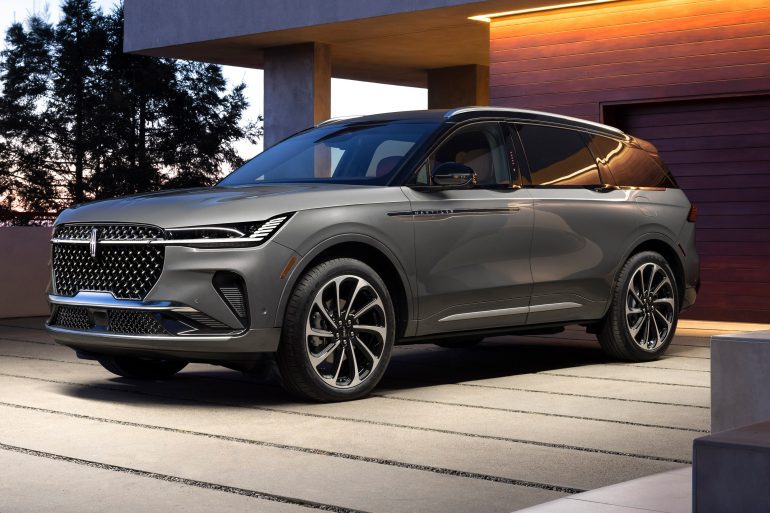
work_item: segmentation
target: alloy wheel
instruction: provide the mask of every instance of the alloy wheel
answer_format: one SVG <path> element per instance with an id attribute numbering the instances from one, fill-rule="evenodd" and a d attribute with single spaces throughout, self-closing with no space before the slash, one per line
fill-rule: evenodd
<path id="1" fill-rule="evenodd" d="M 638 346 L 645 351 L 653 352 L 667 340 L 674 323 L 676 302 L 674 297 L 675 289 L 667 272 L 659 264 L 648 262 L 637 268 L 630 280 L 626 297 L 625 307 L 626 323 L 629 335 Z"/>
<path id="2" fill-rule="evenodd" d="M 315 373 L 327 384 L 335 388 L 344 389 L 355 387 L 368 379 L 379 364 L 383 354 L 389 328 L 382 300 L 373 286 L 363 278 L 353 275 L 343 275 L 332 279 L 323 285 L 317 293 L 309 310 L 305 330 L 305 339 L 308 359 Z"/>

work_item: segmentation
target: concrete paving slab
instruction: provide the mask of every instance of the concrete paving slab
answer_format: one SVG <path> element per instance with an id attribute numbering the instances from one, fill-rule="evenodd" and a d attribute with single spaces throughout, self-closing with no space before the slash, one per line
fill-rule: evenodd
<path id="1" fill-rule="evenodd" d="M 161 392 L 162 396 L 136 396 L 137 387 L 125 387 L 115 383 L 96 389 L 38 381 L 30 384 L 28 380 L 0 376 L 0 401 L 85 415 L 96 415 L 106 418 L 237 437 L 269 443 L 290 445 L 300 448 L 316 449 L 418 465 L 427 465 L 539 483 L 588 489 L 618 481 L 619 474 L 631 478 L 676 467 L 676 463 L 631 457 L 621 457 L 590 451 L 575 451 L 554 446 L 513 443 L 509 441 L 464 435 L 460 432 L 446 433 L 416 429 L 395 428 L 391 426 L 306 416 L 255 408 L 265 405 L 280 408 L 280 402 L 254 401 L 242 408 L 233 408 L 222 401 L 218 404 L 193 402 L 196 394 L 188 395 L 189 400 L 178 400 L 185 395 Z M 341 438 L 333 435 L 344 431 L 351 436 Z M 17 400 L 21 391 L 26 391 L 22 401 Z"/>
<path id="2" fill-rule="evenodd" d="M 687 371 L 710 372 L 710 359 L 681 358 L 664 356 L 663 358 L 652 362 L 624 363 L 616 364 L 622 367 L 630 367 L 651 368 L 669 370 L 680 370 Z"/>
<path id="3" fill-rule="evenodd" d="M 660 385 L 679 385 L 689 387 L 709 388 L 711 377 L 707 374 L 682 370 L 670 373 L 670 369 L 662 369 L 654 367 L 646 367 L 634 365 L 613 364 L 605 365 L 588 365 L 543 372 L 543 374 L 590 378 L 630 382 L 649 383 Z"/>
<path id="4" fill-rule="evenodd" d="M 167 513 L 171 511 L 184 511 L 188 513 L 242 513 L 246 511 L 258 511 L 262 513 L 297 513 L 318 511 L 313 508 L 250 497 L 213 489 L 166 481 L 119 471 L 93 467 L 71 462 L 55 460 L 22 453 L 0 450 L 0 510 L 4 513 L 54 512 L 59 513 L 101 513 L 108 511 L 115 513 Z"/>
<path id="5" fill-rule="evenodd" d="M 516 513 L 569 513 L 594 511 L 598 513 L 635 513 L 642 512 L 665 513 L 690 513 L 692 509 L 692 468 L 688 466 L 675 470 L 630 481 L 571 496 L 548 503 L 520 510 Z"/>
<path id="6" fill-rule="evenodd" d="M 676 468 L 681 455 L 689 459 L 690 442 L 708 426 L 709 389 L 696 387 L 696 374 L 708 377 L 708 338 L 716 328 L 681 327 L 670 357 L 647 364 L 618 365 L 605 359 L 594 337 L 575 327 L 555 336 L 495 337 L 469 350 L 448 350 L 431 345 L 398 347 L 385 380 L 370 399 L 339 405 L 298 404 L 269 380 L 257 379 L 211 366 L 193 364 L 169 382 L 138 383 L 113 377 L 96 363 L 77 360 L 70 349 L 50 345 L 39 318 L 0 326 L 0 443 L 28 444 L 32 450 L 98 460 L 105 465 L 130 465 L 184 479 L 274 493 L 303 501 L 318 501 L 348 510 L 361 509 L 374 513 L 396 511 L 432 511 L 503 512 L 563 497 L 569 490 L 591 489 Z M 612 511 L 604 504 L 570 500 L 580 512 L 585 502 L 595 512 Z M 44 485 L 29 484 L 30 492 L 49 490 Z M 120 485 L 94 477 L 108 489 Z M 0 462 L 7 451 L 0 449 Z"/>
<path id="7" fill-rule="evenodd" d="M 477 380 L 458 383 L 462 386 L 491 387 L 501 387 L 505 389 L 515 389 L 574 394 L 581 396 L 604 397 L 636 401 L 645 401 L 657 404 L 669 404 L 708 407 L 710 402 L 710 394 L 708 389 L 688 387 L 682 387 L 674 385 L 663 386 L 645 383 L 614 382 L 556 375 L 530 374 L 531 375 L 509 376 Z"/>
<path id="8" fill-rule="evenodd" d="M 541 394 L 516 390 L 509 390 L 475 387 L 459 387 L 451 385 L 436 385 L 401 389 L 393 391 L 386 389 L 376 393 L 393 400 L 408 400 L 424 402 L 441 402 L 464 405 L 468 407 L 512 409 L 548 415 L 558 415 L 584 417 L 615 422 L 641 423 L 651 425 L 660 425 L 707 432 L 710 420 L 708 408 L 686 408 L 677 405 L 637 403 L 632 401 L 619 401 L 610 399 L 550 394 Z"/>
<path id="9" fill-rule="evenodd" d="M 679 345 L 671 345 L 666 352 L 666 356 L 670 356 L 686 358 L 695 358 L 710 359 L 710 348 L 708 347 L 685 346 Z"/>
<path id="10" fill-rule="evenodd" d="M 400 426 L 451 433 L 457 432 L 458 420 L 462 422 L 462 433 L 467 435 L 536 443 L 541 445 L 602 451 L 663 459 L 673 463 L 690 461 L 690 441 L 703 432 L 654 428 L 636 425 L 605 423 L 589 420 L 548 416 L 540 416 L 534 422 L 531 414 L 506 411 L 471 409 L 452 405 L 399 402 L 374 397 L 362 402 L 304 405 L 290 402 L 280 405 L 281 410 L 337 419 L 370 423 L 396 424 Z M 177 379 L 161 384 L 165 390 L 173 390 L 182 396 L 216 401 L 223 396 L 229 401 L 247 400 L 247 404 L 253 400 L 251 391 L 241 386 L 223 382 L 214 384 L 204 381 L 182 382 Z M 94 377 L 89 365 L 73 365 L 78 371 L 79 378 L 85 380 Z M 41 365 L 56 365 L 56 362 L 40 361 Z M 5 367 L 0 362 L 0 370 Z M 156 389 L 161 385 L 151 385 Z M 51 373 L 45 375 L 51 379 Z"/>
<path id="11" fill-rule="evenodd" d="M 301 497 L 314 502 L 365 511 L 402 512 L 405 503 L 412 512 L 427 512 L 507 511 L 512 504 L 519 507 L 557 498 L 561 493 L 446 475 L 433 474 L 357 461 L 351 461 L 260 446 L 247 446 L 227 441 L 125 426 L 118 430 L 108 424 L 15 409 L 3 415 L 7 422 L 0 424 L 0 439 L 2 443 L 68 457 L 72 457 L 200 481 L 289 497 Z"/>

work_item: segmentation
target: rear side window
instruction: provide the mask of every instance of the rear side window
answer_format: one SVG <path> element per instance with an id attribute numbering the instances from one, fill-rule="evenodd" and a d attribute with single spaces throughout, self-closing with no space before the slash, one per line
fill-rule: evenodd
<path id="1" fill-rule="evenodd" d="M 657 161 L 655 157 L 642 149 L 636 148 L 617 140 L 597 135 L 591 135 L 591 144 L 599 160 L 608 167 L 614 178 L 617 185 L 627 187 L 652 187 L 673 188 L 677 185 L 662 163 Z"/>
<path id="2" fill-rule="evenodd" d="M 532 185 L 553 187 L 560 186 L 587 186 L 600 184 L 601 180 L 596 162 L 586 145 L 582 134 L 574 130 L 546 126 L 522 124 L 517 126 L 529 166 Z"/>

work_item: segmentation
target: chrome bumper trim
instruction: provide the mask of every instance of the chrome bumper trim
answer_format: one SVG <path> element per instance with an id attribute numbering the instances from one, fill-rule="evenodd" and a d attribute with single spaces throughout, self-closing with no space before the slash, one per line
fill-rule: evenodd
<path id="1" fill-rule="evenodd" d="M 46 329 L 51 332 L 67 335 L 71 335 L 79 337 L 106 338 L 113 340 L 157 341 L 186 341 L 215 342 L 220 343 L 234 340 L 240 338 L 246 331 L 240 332 L 236 335 L 207 336 L 185 335 L 187 336 L 169 335 L 135 335 L 117 334 L 105 331 L 82 331 L 63 328 L 46 324 Z"/>
<path id="2" fill-rule="evenodd" d="M 94 292 L 82 291 L 72 297 L 49 294 L 47 299 L 51 304 L 60 305 L 101 308 L 99 307 L 108 308 L 132 310 L 159 311 L 192 312 L 197 312 L 197 310 L 181 304 L 168 301 L 154 301 L 146 302 L 134 300 L 130 300 L 116 299 L 112 293 L 106 292 Z"/>

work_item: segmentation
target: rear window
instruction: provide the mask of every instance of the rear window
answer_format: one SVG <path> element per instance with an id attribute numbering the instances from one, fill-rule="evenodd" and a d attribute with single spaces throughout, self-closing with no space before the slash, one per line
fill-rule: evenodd
<path id="1" fill-rule="evenodd" d="M 641 149 L 630 146 L 620 141 L 597 135 L 591 135 L 591 145 L 597 154 L 597 158 L 608 167 L 617 185 L 627 187 L 650 187 L 675 188 L 676 184 L 662 162 L 657 160 L 655 156 Z"/>
<path id="2" fill-rule="evenodd" d="M 595 159 L 588 149 L 580 132 L 573 130 L 546 126 L 522 124 L 517 126 L 529 166 L 532 185 L 552 187 L 565 186 L 584 186 L 599 185 L 601 181 Z"/>

